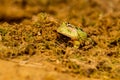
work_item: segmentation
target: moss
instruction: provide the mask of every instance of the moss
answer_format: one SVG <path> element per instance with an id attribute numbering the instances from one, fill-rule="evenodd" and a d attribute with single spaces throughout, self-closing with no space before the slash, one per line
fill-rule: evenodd
<path id="1" fill-rule="evenodd" d="M 38 1 L 32 0 L 27 1 L 25 0 L 21 0 L 17 1 L 17 0 L 12 1 L 8 0 L 0 0 L 1 1 L 6 1 L 8 2 L 4 5 L 0 5 L 0 39 L 0 59 L 9 59 L 9 61 L 13 61 L 15 59 L 19 62 L 18 58 L 22 61 L 27 59 L 28 60 L 28 65 L 30 64 L 29 63 L 33 63 L 34 67 L 38 67 L 35 69 L 28 67 L 25 69 L 35 70 L 34 74 L 35 73 L 40 73 L 38 68 L 43 69 L 45 69 L 46 73 L 51 72 L 55 72 L 55 74 L 66 74 L 74 78 L 73 80 L 77 79 L 81 79 L 81 77 L 89 79 L 112 80 L 119 80 L 120 78 L 120 66 L 119 68 L 120 60 L 120 25 L 119 12 L 120 6 L 118 0 L 110 1 L 110 2 L 101 0 L 97 1 L 98 0 L 76 0 L 78 1 L 72 0 L 45 0 L 45 2 L 42 0 L 36 0 Z M 80 36 L 85 37 L 86 37 L 86 35 L 92 39 L 95 43 L 89 42 L 84 42 L 83 40 L 83 44 L 81 44 L 79 48 L 73 48 L 73 45 L 71 39 L 65 36 L 60 34 L 56 31 L 62 22 L 69 22 L 74 25 L 77 25 L 77 28 L 81 28 L 87 33 L 83 35 Z M 58 78 L 51 75 L 49 76 L 49 75 L 43 79 L 51 79 L 56 80 Z M 60 78 L 64 76 L 61 76 L 57 77 L 62 80 L 66 80 L 67 79 L 62 79 Z M 33 73 L 31 73 L 30 77 L 31 79 Z M 18 77 L 22 77 L 17 75 L 16 75 Z M 14 66 L 17 67 L 18 70 L 18 66 Z M 8 74 L 6 75 L 10 75 L 12 74 Z M 10 4 L 6 4 L 9 3 L 10 1 Z M 112 3 L 112 8 L 111 6 Z M 88 44 L 93 44 L 91 45 Z M 41 64 L 39 65 L 36 64 Z M 40 65 L 43 64 L 42 66 Z M 39 78 L 41 77 L 40 75 Z"/>

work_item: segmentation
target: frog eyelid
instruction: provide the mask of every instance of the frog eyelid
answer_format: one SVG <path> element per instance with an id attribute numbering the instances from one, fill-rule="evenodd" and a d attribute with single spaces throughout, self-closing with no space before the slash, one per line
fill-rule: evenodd
<path id="1" fill-rule="evenodd" d="M 75 28 L 74 27 L 74 26 L 69 23 L 67 23 L 67 27 Z"/>
<path id="2" fill-rule="evenodd" d="M 71 27 L 73 26 L 69 23 L 67 23 L 67 27 Z"/>

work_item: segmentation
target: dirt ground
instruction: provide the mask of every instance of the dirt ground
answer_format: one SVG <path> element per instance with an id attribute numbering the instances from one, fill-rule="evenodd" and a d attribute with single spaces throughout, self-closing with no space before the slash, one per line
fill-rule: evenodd
<path id="1" fill-rule="evenodd" d="M 120 78 L 120 0 L 0 0 L 0 80 L 119 80 Z M 87 33 L 88 37 L 93 40 L 94 44 L 90 45 L 82 45 L 78 48 L 74 48 L 70 38 L 64 36 L 56 31 L 62 22 L 68 22 L 80 28 Z"/>

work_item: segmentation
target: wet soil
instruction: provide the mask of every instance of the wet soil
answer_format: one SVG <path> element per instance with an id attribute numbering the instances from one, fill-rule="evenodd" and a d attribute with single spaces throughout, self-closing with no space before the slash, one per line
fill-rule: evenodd
<path id="1" fill-rule="evenodd" d="M 120 4 L 119 6 L 120 0 L 81 0 L 37 0 L 0 0 L 0 80 L 81 80 L 120 80 Z M 93 40 L 94 44 L 90 45 L 82 45 L 78 48 L 74 48 L 70 38 L 58 33 L 56 30 L 60 26 L 62 22 L 68 22 L 80 28 L 87 33 L 88 37 Z"/>

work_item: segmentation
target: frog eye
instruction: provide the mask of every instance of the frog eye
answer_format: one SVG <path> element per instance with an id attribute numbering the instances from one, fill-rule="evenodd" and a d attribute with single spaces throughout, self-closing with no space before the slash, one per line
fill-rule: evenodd
<path id="1" fill-rule="evenodd" d="M 67 23 L 67 27 L 74 27 L 69 23 Z"/>

